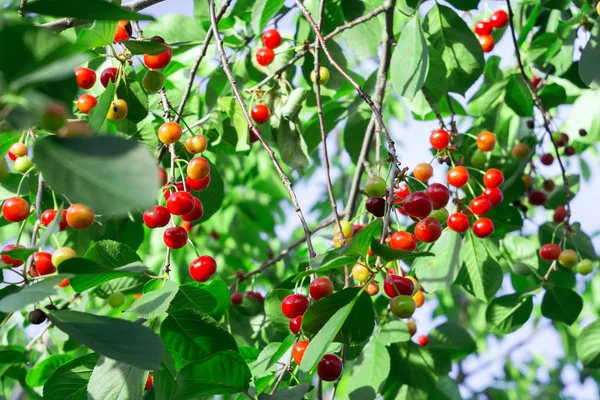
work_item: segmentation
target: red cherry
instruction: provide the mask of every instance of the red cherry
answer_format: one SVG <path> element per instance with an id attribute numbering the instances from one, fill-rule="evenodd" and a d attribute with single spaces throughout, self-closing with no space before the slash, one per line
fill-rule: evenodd
<path id="1" fill-rule="evenodd" d="M 450 169 L 447 173 L 447 180 L 450 185 L 459 188 L 463 187 L 467 183 L 469 179 L 469 174 L 466 168 L 462 166 L 458 166 Z"/>
<path id="2" fill-rule="evenodd" d="M 508 14 L 503 10 L 498 10 L 492 14 L 489 21 L 492 26 L 497 29 L 503 28 L 508 22 Z"/>
<path id="3" fill-rule="evenodd" d="M 92 95 L 88 94 L 83 94 L 78 98 L 77 103 L 77 107 L 79 111 L 85 114 L 87 114 L 96 106 L 98 102 L 96 98 Z"/>
<path id="4" fill-rule="evenodd" d="M 491 203 L 492 207 L 495 207 L 503 202 L 503 194 L 501 190 L 497 188 L 486 188 L 483 193 L 483 196 L 487 198 Z"/>
<path id="5" fill-rule="evenodd" d="M 490 52 L 493 50 L 495 43 L 493 37 L 490 35 L 483 35 L 479 37 L 479 42 L 481 46 L 483 51 L 486 53 Z"/>
<path id="6" fill-rule="evenodd" d="M 295 361 L 297 365 L 300 365 L 304 354 L 309 344 L 307 341 L 299 341 L 294 345 L 292 354 L 293 354 L 294 361 Z"/>
<path id="7" fill-rule="evenodd" d="M 157 55 L 144 54 L 144 64 L 149 68 L 155 70 L 160 70 L 164 68 L 168 65 L 171 60 L 172 56 L 172 52 L 171 48 L 167 48 L 165 51 Z M 151 40 L 162 43 L 166 44 L 163 39 L 155 35 Z"/>
<path id="8" fill-rule="evenodd" d="M 289 327 L 292 332 L 293 333 L 297 335 L 300 332 L 303 316 L 301 315 L 290 320 Z"/>
<path id="9" fill-rule="evenodd" d="M 303 315 L 308 308 L 310 303 L 307 297 L 303 295 L 299 294 L 293 294 L 285 297 L 282 302 L 282 311 L 285 316 L 289 318 L 294 318 L 298 316 Z"/>
<path id="10" fill-rule="evenodd" d="M 262 36 L 262 41 L 264 45 L 265 46 L 270 49 L 274 49 L 278 47 L 282 42 L 282 39 L 279 33 L 276 29 L 271 29 L 266 31 L 265 31 Z"/>
<path id="11" fill-rule="evenodd" d="M 208 176 L 204 178 L 199 180 L 193 179 L 188 176 L 186 179 L 186 185 L 188 189 L 196 191 L 203 191 L 209 186 L 211 179 L 209 174 Z"/>
<path id="12" fill-rule="evenodd" d="M 170 214 L 167 208 L 163 206 L 159 205 L 154 205 L 151 210 L 146 210 L 143 214 L 143 220 L 145 224 L 148 228 L 152 229 L 165 226 L 169 223 L 170 219 Z"/>
<path id="13" fill-rule="evenodd" d="M 251 108 L 251 116 L 254 121 L 258 124 L 261 125 L 265 123 L 269 120 L 270 116 L 270 111 L 268 107 L 266 105 L 262 104 L 258 104 Z"/>
<path id="14" fill-rule="evenodd" d="M 427 188 L 426 192 L 427 196 L 431 199 L 434 211 L 440 209 L 444 207 L 448 204 L 450 197 L 451 193 L 447 187 L 439 183 L 434 183 Z"/>
<path id="15" fill-rule="evenodd" d="M 149 391 L 153 389 L 154 387 L 154 380 L 153 375 L 149 373 L 147 377 L 147 378 L 144 389 L 145 391 Z"/>
<path id="16" fill-rule="evenodd" d="M 188 239 L 188 235 L 187 231 L 182 227 L 178 226 L 176 227 L 167 228 L 164 232 L 163 238 L 165 243 L 167 247 L 174 249 L 178 249 L 184 247 Z"/>
<path id="17" fill-rule="evenodd" d="M 78 86 L 84 89 L 90 89 L 94 86 L 96 79 L 96 73 L 92 70 L 88 68 L 82 67 L 77 67 L 74 71 L 76 77 L 76 81 Z"/>
<path id="18" fill-rule="evenodd" d="M 8 255 L 2 255 L 1 258 L 3 262 L 7 265 L 12 265 L 13 268 L 20 266 L 24 263 L 24 261 L 15 259 Z M 8 244 L 10 245 L 7 245 L 2 248 L 2 252 L 7 252 L 16 249 L 20 249 L 25 248 L 24 246 L 20 245 L 16 246 L 12 244 Z"/>
<path id="19" fill-rule="evenodd" d="M 40 276 L 46 275 L 54 273 L 56 269 L 51 260 L 52 255 L 47 252 L 38 252 L 33 255 L 33 265 L 35 269 Z"/>
<path id="20" fill-rule="evenodd" d="M 556 244 L 546 244 L 542 246 L 541 247 L 539 251 L 540 258 L 545 261 L 552 261 L 557 260 L 561 251 L 561 247 Z"/>
<path id="21" fill-rule="evenodd" d="M 196 221 L 202 218 L 203 214 L 203 206 L 202 204 L 198 198 L 195 197 L 193 198 L 194 202 L 194 206 L 193 210 L 189 213 L 180 216 L 183 221 L 190 222 Z"/>
<path id="22" fill-rule="evenodd" d="M 425 335 L 420 335 L 417 339 L 418 344 L 421 346 L 426 346 L 428 344 L 429 340 L 427 336 Z"/>
<path id="23" fill-rule="evenodd" d="M 320 379 L 324 381 L 331 382 L 336 381 L 341 375 L 343 371 L 343 363 L 339 357 L 333 354 L 326 354 L 319 362 L 317 366 L 317 372 Z"/>
<path id="24" fill-rule="evenodd" d="M 197 258 L 190 264 L 189 269 L 190 276 L 197 282 L 204 282 L 208 280 L 217 270 L 217 266 L 216 262 L 213 257 L 207 256 L 201 256 Z M 187 232 L 186 234 L 186 241 L 187 239 Z"/>
<path id="25" fill-rule="evenodd" d="M 429 139 L 431 145 L 434 149 L 441 150 L 447 147 L 450 142 L 450 138 L 448 132 L 444 129 L 439 129 L 432 132 Z"/>
<path id="26" fill-rule="evenodd" d="M 8 155 L 11 160 L 14 161 L 16 160 L 18 156 L 11 152 L 9 148 L 8 153 Z"/>
<path id="27" fill-rule="evenodd" d="M 540 206 L 544 205 L 546 203 L 547 197 L 545 193 L 541 191 L 537 190 L 531 190 L 528 194 L 528 199 L 529 203 L 533 205 Z"/>
<path id="28" fill-rule="evenodd" d="M 170 213 L 174 215 L 181 215 L 188 214 L 193 211 L 195 205 L 194 198 L 190 193 L 183 191 L 177 191 L 170 195 L 166 203 L 167 208 Z"/>
<path id="29" fill-rule="evenodd" d="M 531 83 L 533 88 L 536 89 L 539 85 L 542 79 L 537 76 L 532 76 L 531 79 Z"/>
<path id="30" fill-rule="evenodd" d="M 560 223 L 564 221 L 567 216 L 567 211 L 565 207 L 561 205 L 556 208 L 554 212 L 553 219 L 555 223 Z"/>
<path id="31" fill-rule="evenodd" d="M 116 29 L 115 36 L 114 34 L 113 42 L 116 43 L 121 41 L 125 41 L 129 40 L 130 36 L 126 29 L 124 25 L 120 24 L 119 24 Z"/>
<path id="32" fill-rule="evenodd" d="M 30 207 L 29 203 L 25 200 L 19 197 L 12 197 L 4 201 L 2 208 L 2 213 L 5 219 L 10 222 L 21 222 L 25 220 L 29 215 L 30 211 Z"/>
<path id="33" fill-rule="evenodd" d="M 572 156 L 576 154 L 576 150 L 575 147 L 571 146 L 567 146 L 566 148 L 565 146 L 565 154 L 568 156 Z"/>
<path id="34" fill-rule="evenodd" d="M 385 209 L 386 203 L 384 199 L 380 197 L 369 197 L 365 204 L 367 211 L 376 217 L 383 217 L 385 213 Z"/>
<path id="35" fill-rule="evenodd" d="M 442 229 L 441 225 L 438 220 L 432 217 L 428 217 L 423 219 L 416 224 L 414 229 L 415 235 L 418 239 L 424 242 L 429 243 L 436 241 L 440 237 L 442 233 Z"/>
<path id="36" fill-rule="evenodd" d="M 486 188 L 496 188 L 504 183 L 504 178 L 503 173 L 499 170 L 495 168 L 491 168 L 486 171 L 483 178 L 483 183 Z"/>
<path id="37" fill-rule="evenodd" d="M 386 295 L 392 298 L 401 295 L 412 295 L 414 290 L 414 283 L 412 280 L 398 275 L 391 274 L 386 277 L 384 284 L 384 291 Z"/>
<path id="38" fill-rule="evenodd" d="M 433 204 L 431 199 L 429 197 L 425 192 L 414 192 L 407 196 L 403 203 L 403 208 L 406 213 L 410 216 L 418 218 L 424 218 L 428 216 L 431 212 L 433 208 Z"/>
<path id="39" fill-rule="evenodd" d="M 235 292 L 231 294 L 230 298 L 231 304 L 236 305 L 238 305 L 242 303 L 243 301 L 243 295 L 239 292 Z"/>
<path id="40" fill-rule="evenodd" d="M 51 222 L 55 219 L 58 212 L 58 210 L 48 209 L 43 212 L 41 218 L 42 225 L 49 226 Z M 68 224 L 66 219 L 67 211 L 62 209 L 61 218 L 59 225 L 59 231 L 63 231 L 67 228 Z"/>
<path id="41" fill-rule="evenodd" d="M 394 197 L 393 202 L 395 203 L 399 203 L 403 201 L 410 193 L 410 190 L 407 185 L 404 182 L 400 184 L 399 188 L 394 191 Z"/>
<path id="42" fill-rule="evenodd" d="M 108 85 L 109 80 L 115 83 L 117 79 L 117 72 L 118 72 L 117 68 L 111 67 L 107 67 L 109 68 L 104 69 L 101 74 L 100 77 L 100 81 L 102 85 L 106 88 Z"/>
<path id="43" fill-rule="evenodd" d="M 417 240 L 415 236 L 411 233 L 404 231 L 399 231 L 392 234 L 389 244 L 392 249 L 410 251 L 414 251 L 417 246 Z"/>
<path id="44" fill-rule="evenodd" d="M 245 293 L 245 296 L 254 298 L 255 299 L 261 303 L 265 302 L 264 301 L 264 297 L 258 292 L 250 291 Z"/>
<path id="45" fill-rule="evenodd" d="M 320 277 L 313 280 L 310 285 L 309 290 L 310 295 L 313 300 L 317 301 L 333 293 L 334 289 L 333 283 L 328 278 L 324 277 Z"/>
<path id="46" fill-rule="evenodd" d="M 454 231 L 459 233 L 463 233 L 467 231 L 470 227 L 470 223 L 469 218 L 465 214 L 461 213 L 454 213 L 449 216 L 448 221 L 448 228 Z"/>
<path id="47" fill-rule="evenodd" d="M 491 235 L 494 231 L 494 226 L 491 220 L 487 218 L 480 218 L 474 222 L 473 227 L 473 232 L 477 237 L 481 238 L 485 238 Z"/>
<path id="48" fill-rule="evenodd" d="M 255 142 L 259 141 L 259 135 L 262 135 L 262 131 L 258 127 L 254 127 L 254 129 L 249 129 L 249 139 L 250 143 L 255 143 Z M 257 134 L 256 132 L 255 134 L 255 130 L 259 133 Z"/>
<path id="49" fill-rule="evenodd" d="M 158 175 L 161 185 L 162 186 L 166 185 L 168 181 L 168 178 L 167 173 L 165 169 L 161 167 L 159 167 L 158 170 Z"/>
<path id="50" fill-rule="evenodd" d="M 366 225 L 356 224 L 352 224 L 352 237 Z"/>
<path id="51" fill-rule="evenodd" d="M 491 201 L 487 197 L 483 196 L 478 196 L 471 200 L 469 208 L 471 209 L 472 213 L 479 216 L 487 214 L 491 210 L 492 206 Z"/>
<path id="52" fill-rule="evenodd" d="M 169 200 L 168 199 L 171 195 L 173 192 L 167 187 L 163 187 L 163 196 L 165 200 Z M 175 184 L 176 191 L 184 191 L 184 186 L 182 181 L 180 181 Z"/>
<path id="53" fill-rule="evenodd" d="M 485 21 L 480 21 L 475 24 L 474 31 L 477 35 L 488 35 L 492 33 L 493 27 L 489 22 Z"/>
<path id="54" fill-rule="evenodd" d="M 263 47 L 257 51 L 255 56 L 258 64 L 265 67 L 269 65 L 273 62 L 275 55 L 274 51 L 271 49 L 267 47 Z"/>

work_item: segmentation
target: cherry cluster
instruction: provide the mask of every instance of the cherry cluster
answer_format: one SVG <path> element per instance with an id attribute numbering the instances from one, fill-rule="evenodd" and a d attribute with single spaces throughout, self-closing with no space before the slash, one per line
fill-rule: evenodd
<path id="1" fill-rule="evenodd" d="M 576 251 L 569 249 L 562 250 L 559 245 L 550 243 L 551 244 L 545 244 L 540 248 L 539 253 L 541 259 L 548 262 L 556 261 L 565 268 L 575 268 L 578 273 L 586 275 L 593 271 L 593 262 L 588 259 L 579 260 L 579 257 Z"/>
<path id="2" fill-rule="evenodd" d="M 491 16 L 489 21 L 484 20 L 480 21 L 475 24 L 474 31 L 479 37 L 479 42 L 484 52 L 490 52 L 494 49 L 495 42 L 491 34 L 494 29 L 499 29 L 503 28 L 507 25 L 508 21 L 508 17 L 507 13 L 503 10 L 496 10 Z"/>

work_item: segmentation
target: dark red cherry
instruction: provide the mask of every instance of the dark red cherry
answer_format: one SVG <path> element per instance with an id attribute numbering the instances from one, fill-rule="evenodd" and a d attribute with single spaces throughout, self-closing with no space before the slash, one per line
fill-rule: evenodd
<path id="1" fill-rule="evenodd" d="M 331 382 L 336 381 L 341 375 L 343 371 L 343 363 L 341 359 L 337 356 L 333 354 L 325 354 L 317 366 L 317 372 L 320 379 L 324 381 Z"/>
<path id="2" fill-rule="evenodd" d="M 414 290 L 414 284 L 412 280 L 398 275 L 391 274 L 386 277 L 384 284 L 384 291 L 386 295 L 392 298 L 401 295 L 412 295 Z"/>
<path id="3" fill-rule="evenodd" d="M 100 81 L 102 85 L 106 88 L 108 85 L 109 80 L 115 83 L 117 78 L 117 72 L 118 72 L 117 68 L 111 67 L 110 67 L 103 70 L 100 76 Z"/>
<path id="4" fill-rule="evenodd" d="M 531 190 L 528 194 L 528 199 L 529 203 L 533 205 L 540 206 L 544 205 L 546 203 L 547 197 L 545 193 L 541 191 L 537 190 Z"/>
<path id="5" fill-rule="evenodd" d="M 239 292 L 235 292 L 231 294 L 230 298 L 231 304 L 236 305 L 238 305 L 242 303 L 243 301 L 243 295 Z"/>
<path id="6" fill-rule="evenodd" d="M 366 207 L 367 211 L 376 217 L 383 217 L 385 213 L 385 208 L 386 204 L 384 199 L 380 197 L 371 197 L 367 199 L 366 203 Z"/>
<path id="7" fill-rule="evenodd" d="M 310 285 L 309 290 L 310 295 L 313 300 L 317 301 L 328 295 L 332 294 L 334 290 L 333 283 L 328 278 L 324 277 L 320 277 L 313 280 Z"/>
<path id="8" fill-rule="evenodd" d="M 259 302 L 262 303 L 264 302 L 264 298 L 261 293 L 252 291 L 249 291 L 245 293 L 245 296 L 254 298 L 255 299 Z"/>
<path id="9" fill-rule="evenodd" d="M 431 199 L 434 211 L 440 209 L 444 207 L 448 204 L 451 194 L 448 188 L 442 184 L 438 183 L 434 183 L 427 188 L 426 192 L 427 196 Z"/>
<path id="10" fill-rule="evenodd" d="M 406 213 L 410 216 L 418 218 L 424 218 L 428 216 L 431 212 L 433 208 L 433 204 L 431 199 L 427 195 L 425 192 L 415 192 L 408 195 L 405 199 L 403 204 L 403 208 Z"/>

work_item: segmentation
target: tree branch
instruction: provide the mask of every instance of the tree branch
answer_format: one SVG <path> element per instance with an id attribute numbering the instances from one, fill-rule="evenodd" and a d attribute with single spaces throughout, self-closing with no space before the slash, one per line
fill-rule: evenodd
<path id="1" fill-rule="evenodd" d="M 219 33 L 214 8 L 214 0 L 209 0 L 209 6 L 211 18 L 211 23 L 215 39 L 223 68 L 234 92 L 235 97 L 241 108 L 247 123 L 250 128 L 256 135 L 268 154 L 282 182 L 286 187 L 296 212 L 305 232 L 305 238 L 311 259 L 316 256 L 310 237 L 311 233 L 307 224 L 293 188 L 289 179 L 281 167 L 275 156 L 275 153 L 265 141 L 252 121 L 248 113 L 246 105 L 238 89 L 234 78 L 228 65 L 228 62 Z M 226 0 L 225 3 L 230 3 L 232 0 Z"/>

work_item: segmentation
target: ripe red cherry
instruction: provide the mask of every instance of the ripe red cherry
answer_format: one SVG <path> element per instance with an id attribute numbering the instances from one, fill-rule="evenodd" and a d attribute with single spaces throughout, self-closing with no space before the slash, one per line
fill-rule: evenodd
<path id="1" fill-rule="evenodd" d="M 561 205 L 556 208 L 554 212 L 553 219 L 555 223 L 560 223 L 564 221 L 567 216 L 567 211 L 565 207 Z"/>
<path id="2" fill-rule="evenodd" d="M 485 238 L 491 235 L 494 231 L 494 226 L 491 220 L 487 218 L 480 218 L 474 222 L 473 227 L 473 232 L 477 237 L 481 238 Z"/>
<path id="3" fill-rule="evenodd" d="M 503 10 L 498 10 L 492 14 L 489 21 L 492 26 L 497 29 L 503 28 L 507 24 L 508 20 L 508 16 L 506 12 Z"/>
<path id="4" fill-rule="evenodd" d="M 231 294 L 230 298 L 231 304 L 236 305 L 238 305 L 242 303 L 243 301 L 243 295 L 239 292 L 235 292 Z"/>
<path id="5" fill-rule="evenodd" d="M 163 187 L 163 196 L 165 200 L 169 200 L 168 199 L 171 195 L 173 192 L 167 187 Z M 180 181 L 175 184 L 176 191 L 184 191 L 184 186 L 182 181 Z"/>
<path id="6" fill-rule="evenodd" d="M 97 98 L 89 94 L 83 94 L 78 98 L 77 102 L 77 106 L 78 110 L 85 114 L 88 114 L 97 104 Z"/>
<path id="7" fill-rule="evenodd" d="M 250 291 L 245 293 L 245 296 L 254 298 L 255 299 L 261 303 L 262 303 L 264 302 L 264 298 L 261 293 L 252 291 Z"/>
<path id="8" fill-rule="evenodd" d="M 449 216 L 448 221 L 448 228 L 454 231 L 459 233 L 463 233 L 467 231 L 470 226 L 470 222 L 468 218 L 465 214 L 461 213 L 454 213 Z"/>
<path id="9" fill-rule="evenodd" d="M 267 47 L 263 47 L 257 51 L 255 56 L 258 64 L 265 67 L 269 65 L 273 62 L 275 55 L 274 51 L 271 49 Z"/>
<path id="10" fill-rule="evenodd" d="M 492 33 L 493 27 L 489 22 L 485 21 L 480 21 L 475 24 L 474 31 L 477 35 L 488 35 Z"/>
<path id="11" fill-rule="evenodd" d="M 145 391 L 149 391 L 153 389 L 154 387 L 154 380 L 153 375 L 149 373 L 147 377 L 147 379 L 144 388 Z"/>
<path id="12" fill-rule="evenodd" d="M 117 72 L 118 72 L 117 68 L 111 67 L 107 67 L 109 68 L 104 69 L 101 74 L 100 77 L 100 81 L 102 85 L 106 88 L 108 85 L 109 80 L 115 83 L 117 78 Z"/>
<path id="13" fill-rule="evenodd" d="M 401 295 L 408 295 L 412 296 L 414 289 L 414 283 L 412 280 L 398 275 L 391 274 L 386 277 L 384 284 L 384 291 L 386 295 L 392 298 Z"/>
<path id="14" fill-rule="evenodd" d="M 268 107 L 266 105 L 262 104 L 258 104 L 251 108 L 251 116 L 254 121 L 258 124 L 261 125 L 265 123 L 269 120 L 270 116 L 270 111 Z"/>
<path id="15" fill-rule="evenodd" d="M 78 86 L 84 89 L 90 89 L 94 86 L 96 79 L 96 73 L 92 70 L 88 68 L 82 67 L 77 67 L 74 71 L 76 77 L 76 81 Z"/>
<path id="16" fill-rule="evenodd" d="M 168 180 L 168 178 L 167 173 L 165 169 L 161 167 L 159 167 L 157 172 L 161 185 L 162 186 L 166 185 Z"/>
<path id="17" fill-rule="evenodd" d="M 425 346 L 428 344 L 429 340 L 427 336 L 425 335 L 420 335 L 419 337 L 418 335 L 417 341 L 420 346 Z"/>
<path id="18" fill-rule="evenodd" d="M 495 207 L 503 202 L 503 194 L 501 190 L 497 188 L 486 188 L 483 193 L 483 196 L 487 198 L 491 203 L 492 207 Z"/>
<path id="19" fill-rule="evenodd" d="M 439 129 L 433 131 L 430 136 L 429 140 L 431 145 L 434 149 L 441 150 L 447 147 L 450 142 L 450 138 L 448 132 L 444 129 Z"/>
<path id="20" fill-rule="evenodd" d="M 43 212 L 41 218 L 42 225 L 49 226 L 56 217 L 58 210 L 48 209 Z M 66 219 L 67 211 L 62 209 L 61 218 L 59 225 L 59 231 L 63 231 L 67 228 L 68 224 Z"/>
<path id="21" fill-rule="evenodd" d="M 537 190 L 531 190 L 528 194 L 528 199 L 529 203 L 533 205 L 540 206 L 544 205 L 546 203 L 547 197 L 545 193 L 541 191 Z"/>
<path id="22" fill-rule="evenodd" d="M 548 153 L 544 154 L 540 157 L 541 164 L 548 166 L 552 164 L 554 160 L 554 158 L 552 154 Z"/>
<path id="23" fill-rule="evenodd" d="M 190 213 L 186 214 L 180 216 L 183 221 L 190 222 L 196 221 L 202 218 L 203 214 L 203 206 L 199 199 L 195 197 L 194 198 L 194 207 L 193 209 Z"/>
<path id="24" fill-rule="evenodd" d="M 369 197 L 365 204 L 367 211 L 376 217 L 383 217 L 385 213 L 385 209 L 386 203 L 384 199 L 380 197 Z"/>
<path id="25" fill-rule="evenodd" d="M 297 365 L 300 365 L 304 354 L 309 344 L 307 341 L 299 341 L 294 345 L 292 355 L 293 353 L 293 358 Z"/>
<path id="26" fill-rule="evenodd" d="M 29 203 L 25 200 L 19 197 L 12 197 L 7 199 L 2 206 L 2 213 L 5 219 L 10 222 L 21 222 L 26 219 L 29 215 L 30 211 L 30 207 Z"/>
<path id="27" fill-rule="evenodd" d="M 410 251 L 414 251 L 417 246 L 417 241 L 415 235 L 409 232 L 403 231 L 398 231 L 391 235 L 389 244 L 392 249 Z"/>
<path id="28" fill-rule="evenodd" d="M 541 81 L 541 80 L 542 79 L 537 76 L 532 76 L 531 81 L 532 86 L 535 90 L 537 88 Z"/>
<path id="29" fill-rule="evenodd" d="M 421 191 L 412 193 L 407 196 L 404 201 L 403 206 L 404 211 L 410 216 L 418 218 L 424 218 L 428 216 L 431 212 L 433 208 L 433 204 L 432 201 L 426 193 Z"/>
<path id="30" fill-rule="evenodd" d="M 566 148 L 565 146 L 565 154 L 568 156 L 572 156 L 576 154 L 576 150 L 575 147 L 571 146 L 567 146 Z"/>
<path id="31" fill-rule="evenodd" d="M 493 37 L 490 35 L 483 35 L 479 37 L 479 42 L 481 46 L 483 51 L 486 53 L 490 52 L 493 50 L 495 43 Z"/>
<path id="32" fill-rule="evenodd" d="M 427 243 L 431 243 L 435 241 L 440 237 L 442 233 L 442 229 L 441 225 L 438 220 L 432 217 L 428 217 L 423 219 L 416 224 L 414 229 L 415 235 L 418 239 L 422 241 Z"/>
<path id="33" fill-rule="evenodd" d="M 176 227 L 167 228 L 164 233 L 163 238 L 165 243 L 167 247 L 174 249 L 178 249 L 184 247 L 188 239 L 188 234 L 185 228 L 178 226 Z"/>
<path id="34" fill-rule="evenodd" d="M 399 203 L 403 201 L 410 193 L 410 190 L 407 185 L 404 182 L 400 184 L 399 188 L 394 191 L 394 197 L 393 202 L 395 203 Z"/>
<path id="35" fill-rule="evenodd" d="M 556 244 L 546 244 L 542 246 L 541 247 L 539 251 L 540 258 L 545 261 L 550 261 L 557 260 L 561 251 L 561 247 Z"/>
<path id="36" fill-rule="evenodd" d="M 252 143 L 259 141 L 259 135 L 262 135 L 262 131 L 258 127 L 254 127 L 254 129 L 249 129 L 249 142 Z M 259 133 L 257 134 L 256 132 L 255 134 L 255 130 Z"/>
<path id="37" fill-rule="evenodd" d="M 174 215 L 181 215 L 188 214 L 193 211 L 195 205 L 194 198 L 190 193 L 183 191 L 177 191 L 170 195 L 166 202 L 166 206 L 169 212 Z"/>
<path id="38" fill-rule="evenodd" d="M 310 295 L 313 300 L 317 301 L 333 293 L 334 289 L 332 282 L 328 278 L 324 277 L 320 277 L 313 280 L 310 285 L 309 290 Z"/>
<path id="39" fill-rule="evenodd" d="M 210 175 L 209 175 L 202 179 L 198 179 L 200 180 L 190 178 L 189 175 L 186 179 L 186 185 L 189 190 L 200 191 L 202 191 L 206 189 L 209 185 L 211 180 Z"/>
<path id="40" fill-rule="evenodd" d="M 21 266 L 24 262 L 24 261 L 12 258 L 10 255 L 2 255 L 1 258 L 3 262 L 7 265 L 12 265 L 13 269 L 15 267 Z M 25 248 L 24 246 L 20 245 L 16 246 L 12 244 L 8 244 L 10 245 L 7 245 L 2 248 L 2 252 L 7 252 L 16 249 L 20 249 Z"/>
<path id="41" fill-rule="evenodd" d="M 121 20 L 123 21 L 119 21 L 118 26 L 117 26 L 113 40 L 114 44 L 121 41 L 125 41 L 129 39 L 130 35 L 126 27 L 127 24 L 129 24 L 129 21 Z"/>
<path id="42" fill-rule="evenodd" d="M 450 169 L 447 173 L 447 180 L 450 185 L 460 189 L 462 187 L 468 182 L 469 176 L 468 170 L 465 167 L 461 166 L 457 166 Z"/>
<path id="43" fill-rule="evenodd" d="M 213 276 L 217 269 L 216 261 L 212 257 L 208 256 L 201 256 L 192 261 L 189 267 L 189 271 L 190 275 L 195 281 L 200 282 L 204 282 L 208 280 L 212 276 Z"/>
<path id="44" fill-rule="evenodd" d="M 471 200 L 469 208 L 471 209 L 472 213 L 479 216 L 487 214 L 491 210 L 492 206 L 491 201 L 487 197 L 483 196 L 478 196 Z"/>
<path id="45" fill-rule="evenodd" d="M 144 54 L 144 64 L 149 68 L 155 70 L 160 70 L 166 67 L 169 63 L 172 57 L 172 51 L 169 47 L 165 51 L 157 55 Z M 155 41 L 160 43 L 164 43 L 166 46 L 166 42 L 159 36 L 156 36 L 152 38 L 151 37 L 151 41 Z"/>
<path id="46" fill-rule="evenodd" d="M 151 229 L 162 227 L 166 226 L 169 222 L 170 218 L 170 214 L 167 208 L 163 206 L 159 205 L 154 205 L 151 210 L 146 210 L 143 214 L 143 220 L 146 226 Z"/>
<path id="47" fill-rule="evenodd" d="M 307 297 L 303 295 L 299 294 L 293 294 L 285 297 L 282 302 L 282 311 L 285 316 L 289 318 L 294 318 L 298 316 L 303 315 L 308 308 L 310 303 Z"/>
<path id="48" fill-rule="evenodd" d="M 301 315 L 290 320 L 289 327 L 292 332 L 293 333 L 297 335 L 300 332 L 303 316 Z"/>
<path id="49" fill-rule="evenodd" d="M 265 46 L 270 49 L 274 49 L 278 47 L 282 42 L 282 39 L 277 29 L 271 29 L 266 31 L 265 31 L 262 36 L 262 41 L 264 45 Z"/>
<path id="50" fill-rule="evenodd" d="M 447 187 L 439 183 L 434 183 L 427 188 L 426 192 L 427 196 L 431 199 L 434 211 L 440 209 L 444 207 L 448 204 L 450 197 L 451 193 Z"/>
<path id="51" fill-rule="evenodd" d="M 491 168 L 486 171 L 483 178 L 483 182 L 486 188 L 497 188 L 504 183 L 504 178 L 503 173 L 499 170 L 495 168 Z"/>
<path id="52" fill-rule="evenodd" d="M 33 265 L 35 269 L 40 276 L 46 275 L 54 273 L 56 269 L 51 260 L 52 255 L 47 252 L 38 252 L 33 255 Z"/>
<path id="53" fill-rule="evenodd" d="M 343 371 L 343 363 L 339 357 L 333 354 L 326 354 L 319 362 L 317 366 L 317 372 L 320 379 L 324 381 L 331 382 L 336 381 L 341 375 Z"/>

